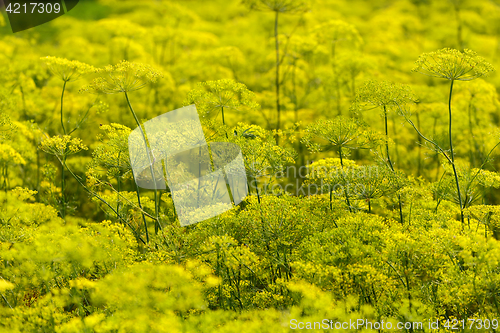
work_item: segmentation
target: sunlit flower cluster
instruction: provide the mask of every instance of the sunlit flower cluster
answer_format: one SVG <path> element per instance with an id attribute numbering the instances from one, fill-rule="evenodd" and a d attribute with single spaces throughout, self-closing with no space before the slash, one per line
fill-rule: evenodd
<path id="1" fill-rule="evenodd" d="M 64 58 L 60 58 L 51 56 L 48 56 L 40 59 L 47 65 L 51 72 L 65 82 L 75 81 L 83 75 L 97 71 L 94 67 L 75 60 L 69 60 Z"/>
<path id="2" fill-rule="evenodd" d="M 82 92 L 88 92 L 100 94 L 111 94 L 136 91 L 143 88 L 149 83 L 153 83 L 163 76 L 161 72 L 148 65 L 124 61 L 123 61 L 118 64 L 113 66 L 109 65 L 102 69 L 97 70 L 99 77 L 93 80 L 92 84 L 82 88 Z"/>
<path id="3" fill-rule="evenodd" d="M 469 81 L 480 77 L 485 76 L 494 70 L 493 66 L 482 57 L 478 56 L 476 52 L 466 49 L 462 52 L 455 49 L 446 48 L 433 52 L 425 53 L 420 56 L 416 62 L 416 67 L 412 70 L 429 76 L 451 80 Z"/>
<path id="4" fill-rule="evenodd" d="M 56 136 L 50 137 L 43 139 L 40 145 L 40 149 L 49 154 L 55 155 L 59 157 L 67 156 L 73 154 L 75 154 L 83 150 L 89 149 L 83 143 L 81 139 L 72 137 L 68 135 L 63 136 Z"/>

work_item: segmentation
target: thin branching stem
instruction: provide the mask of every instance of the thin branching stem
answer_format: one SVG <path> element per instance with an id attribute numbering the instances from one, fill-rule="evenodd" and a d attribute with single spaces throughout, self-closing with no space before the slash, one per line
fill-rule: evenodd
<path id="1" fill-rule="evenodd" d="M 68 134 L 66 132 L 66 130 L 64 125 L 63 114 L 63 100 L 66 87 L 67 81 L 64 81 L 63 87 L 61 95 L 61 101 L 60 116 L 60 120 L 64 135 Z"/>
<path id="2" fill-rule="evenodd" d="M 63 219 L 65 218 L 66 210 L 65 185 L 65 171 L 64 167 L 61 167 L 61 216 Z M 64 125 L 63 114 L 63 100 L 66 88 L 67 81 L 64 81 L 61 96 L 60 120 L 64 135 L 66 135 L 66 130 Z M 64 155 L 63 157 L 64 163 L 66 160 L 66 155 Z"/>
<path id="3" fill-rule="evenodd" d="M 148 158 L 150 171 L 154 186 L 154 192 L 155 212 L 156 222 L 161 230 L 161 226 L 159 220 L 158 204 L 157 195 L 157 186 L 152 163 L 151 158 L 149 154 L 149 150 L 148 145 L 144 131 L 140 122 L 130 102 L 127 91 L 124 92 L 128 106 L 137 124 L 143 138 L 145 144 L 146 152 Z M 139 194 L 139 188 L 137 187 L 138 196 Z M 142 210 L 142 207 L 139 201 L 139 205 Z M 143 217 L 144 219 L 144 213 Z M 147 229 L 146 232 L 147 234 Z"/>
<path id="4" fill-rule="evenodd" d="M 462 200 L 459 181 L 458 179 L 458 175 L 455 164 L 453 147 L 452 138 L 452 114 L 451 105 L 452 95 L 454 80 L 451 80 L 449 96 L 449 101 L 448 105 L 449 111 L 449 140 L 451 160 L 451 163 L 455 179 L 457 190 L 459 202 L 461 218 L 462 225 L 464 222 L 464 218 L 463 211 Z"/>
<path id="5" fill-rule="evenodd" d="M 279 11 L 275 11 L 275 20 L 274 33 L 275 41 L 276 63 L 276 75 L 275 79 L 276 97 L 277 120 L 276 130 L 280 129 L 281 116 L 280 101 L 280 65 L 279 46 L 278 29 L 278 25 Z M 277 145 L 279 142 L 279 138 L 277 135 L 276 139 Z"/>
<path id="6" fill-rule="evenodd" d="M 340 145 L 339 150 L 339 155 L 340 159 L 341 167 L 342 178 L 344 182 L 344 189 L 346 201 L 347 207 L 348 205 L 349 212 L 352 212 L 351 205 L 349 199 L 348 191 L 347 186 L 345 179 L 344 169 L 342 153 L 342 148 Z M 332 209 L 332 188 L 330 188 L 330 209 Z"/>
<path id="7" fill-rule="evenodd" d="M 85 186 L 82 182 L 73 172 L 67 165 L 66 163 L 57 156 L 57 157 L 62 164 L 70 173 L 73 177 L 89 194 L 98 199 L 102 202 L 115 213 L 120 220 L 130 228 L 138 240 L 140 240 L 143 244 L 147 244 L 146 243 L 133 227 L 126 220 L 121 217 L 118 213 L 107 201 L 102 198 Z"/>
<path id="8" fill-rule="evenodd" d="M 133 178 L 136 189 L 138 204 L 142 211 L 142 206 L 140 196 L 140 192 L 139 187 L 136 182 L 135 177 L 133 174 Z M 143 220 L 146 237 L 146 242 L 149 243 L 149 234 L 147 226 L 147 222 L 145 216 L 146 215 L 142 212 L 141 212 Z M 118 212 L 117 213 L 118 215 Z"/>
<path id="9" fill-rule="evenodd" d="M 389 152 L 389 147 L 388 142 L 389 138 L 388 131 L 388 123 L 387 110 L 386 105 L 383 106 L 384 112 L 385 133 L 386 138 L 385 143 L 387 159 L 389 165 L 393 173 L 395 173 L 395 170 L 392 163 Z M 401 195 L 398 193 L 397 195 L 398 199 L 400 218 L 400 222 L 403 226 L 404 222 L 404 218 L 403 215 L 402 206 Z"/>

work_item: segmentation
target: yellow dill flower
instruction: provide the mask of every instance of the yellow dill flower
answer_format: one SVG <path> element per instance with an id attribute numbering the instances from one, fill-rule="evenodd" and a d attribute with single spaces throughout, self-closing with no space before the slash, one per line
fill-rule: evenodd
<path id="1" fill-rule="evenodd" d="M 78 289 L 94 288 L 96 282 L 94 281 L 92 281 L 82 277 L 79 277 L 74 280 L 69 281 L 69 286 Z"/>
<path id="2" fill-rule="evenodd" d="M 23 188 L 19 186 L 18 186 L 10 191 L 15 196 L 21 201 L 34 200 L 34 197 L 37 193 L 37 191 L 26 189 L 28 188 Z"/>
<path id="3" fill-rule="evenodd" d="M 10 138 L 11 136 L 15 131 L 17 127 L 15 125 L 11 120 L 9 116 L 5 113 L 0 113 L 0 140 L 5 140 Z"/>
<path id="4" fill-rule="evenodd" d="M 24 158 L 13 148 L 10 145 L 6 144 L 0 144 L 0 165 L 15 164 L 22 164 L 22 165 L 26 164 L 26 162 Z"/>
<path id="5" fill-rule="evenodd" d="M 255 94 L 251 91 L 243 84 L 230 79 L 223 79 L 216 81 L 208 81 L 197 84 L 195 88 L 189 92 L 185 105 L 196 104 L 197 109 L 203 116 L 211 114 L 216 116 L 222 111 L 222 118 L 224 125 L 224 111 L 229 109 L 240 112 L 251 112 L 256 110 L 261 107 L 256 102 Z"/>
<path id="6" fill-rule="evenodd" d="M 0 279 L 0 292 L 2 292 L 8 290 L 14 289 L 15 285 L 3 279 Z"/>
<path id="7" fill-rule="evenodd" d="M 56 136 L 47 138 L 43 140 L 40 145 L 40 149 L 49 154 L 55 155 L 61 157 L 66 156 L 77 153 L 82 150 L 87 150 L 88 148 L 83 144 L 81 139 L 77 138 L 73 138 L 67 134 L 63 136 Z"/>
<path id="8" fill-rule="evenodd" d="M 302 1 L 292 0 L 244 0 L 243 3 L 247 5 L 251 9 L 272 11 L 282 13 L 294 13 L 304 11 L 308 9 L 310 5 L 308 1 L 300 0 Z"/>
<path id="9" fill-rule="evenodd" d="M 144 64 L 125 61 L 121 61 L 120 63 L 114 66 L 110 65 L 96 71 L 97 73 L 102 74 L 97 78 L 91 84 L 81 89 L 80 92 L 89 92 L 101 94 L 110 94 L 135 91 L 141 89 L 149 83 L 153 83 L 164 76 L 163 74 L 150 66 Z"/>
<path id="10" fill-rule="evenodd" d="M 355 101 L 356 106 L 366 106 L 367 108 L 374 107 L 390 107 L 396 105 L 402 105 L 416 99 L 409 86 L 402 84 L 386 81 L 381 81 L 369 80 L 364 82 L 362 86 L 358 90 Z"/>
<path id="11" fill-rule="evenodd" d="M 316 39 L 318 43 L 323 44 L 329 44 L 334 45 L 338 42 L 343 41 L 351 42 L 355 45 L 359 45 L 362 43 L 362 39 L 359 33 L 356 28 L 352 25 L 340 20 L 331 20 L 327 22 L 319 25 L 314 29 L 314 34 Z"/>
<path id="12" fill-rule="evenodd" d="M 442 78 L 450 80 L 454 80 L 469 81 L 486 75 L 490 72 L 494 70 L 493 66 L 484 59 L 476 54 L 476 52 L 466 49 L 462 52 L 455 49 L 445 48 L 434 52 L 425 53 L 420 56 L 416 62 L 416 66 L 412 71 L 433 77 Z"/>
<path id="13" fill-rule="evenodd" d="M 73 61 L 63 58 L 61 58 L 50 56 L 40 58 L 45 62 L 49 69 L 52 73 L 60 78 L 65 82 L 75 81 L 83 75 L 89 73 L 96 71 L 93 66 L 74 60 Z"/>

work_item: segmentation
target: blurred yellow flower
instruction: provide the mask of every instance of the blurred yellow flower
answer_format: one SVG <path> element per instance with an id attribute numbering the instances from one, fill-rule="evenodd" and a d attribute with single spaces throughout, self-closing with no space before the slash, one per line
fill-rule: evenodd
<path id="1" fill-rule="evenodd" d="M 41 60 L 45 62 L 51 72 L 65 82 L 75 81 L 83 75 L 89 73 L 94 72 L 96 69 L 92 66 L 75 60 L 71 61 L 67 59 L 50 56 L 42 57 Z"/>
<path id="2" fill-rule="evenodd" d="M 101 75 L 97 78 L 91 84 L 81 89 L 80 92 L 88 92 L 102 94 L 111 94 L 135 91 L 143 88 L 149 83 L 155 83 L 158 79 L 163 77 L 163 74 L 150 66 L 139 63 L 135 63 L 126 61 L 123 61 L 114 66 L 109 65 L 102 69 L 95 71 Z"/>

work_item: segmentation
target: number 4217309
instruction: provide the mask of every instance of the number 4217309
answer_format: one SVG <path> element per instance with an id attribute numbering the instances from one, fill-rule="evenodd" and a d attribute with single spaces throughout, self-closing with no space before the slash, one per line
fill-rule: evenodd
<path id="1" fill-rule="evenodd" d="M 11 14 L 37 14 L 35 13 L 41 14 L 60 13 L 61 9 L 61 5 L 58 3 L 53 4 L 51 3 L 38 3 L 34 2 L 29 4 L 25 3 L 21 5 L 20 3 L 9 3 L 5 11 Z"/>

